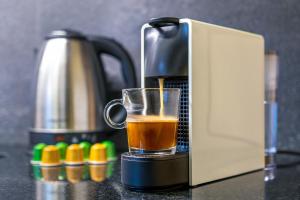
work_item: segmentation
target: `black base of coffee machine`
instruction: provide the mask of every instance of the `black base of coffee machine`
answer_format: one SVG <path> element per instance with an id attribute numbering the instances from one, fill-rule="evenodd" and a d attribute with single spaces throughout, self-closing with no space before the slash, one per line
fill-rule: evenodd
<path id="1" fill-rule="evenodd" d="M 173 155 L 141 155 L 133 154 L 126 152 L 121 155 L 121 180 L 123 185 L 128 189 L 136 191 L 142 191 L 146 192 L 153 191 L 161 191 L 177 189 L 181 188 L 188 187 L 189 173 L 188 157 L 188 153 L 177 153 Z"/>
<path id="2" fill-rule="evenodd" d="M 87 141 L 91 143 L 96 143 L 101 141 L 105 139 L 107 139 L 107 134 L 103 133 L 100 134 L 98 131 L 92 132 L 75 132 L 69 133 L 63 132 L 59 133 L 39 132 L 35 131 L 31 131 L 29 132 L 30 136 L 30 145 L 31 147 L 38 143 L 53 144 L 55 144 L 62 141 L 67 143 L 70 144 L 74 143 L 78 143 L 82 141 Z"/>

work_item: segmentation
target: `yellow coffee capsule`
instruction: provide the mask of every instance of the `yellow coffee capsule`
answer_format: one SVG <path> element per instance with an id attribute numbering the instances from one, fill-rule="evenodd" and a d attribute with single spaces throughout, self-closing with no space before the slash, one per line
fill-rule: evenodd
<path id="1" fill-rule="evenodd" d="M 83 150 L 80 146 L 79 144 L 71 144 L 67 149 L 66 155 L 65 164 L 70 165 L 79 165 L 84 163 L 84 154 Z"/>
<path id="2" fill-rule="evenodd" d="M 67 180 L 72 183 L 77 183 L 81 181 L 83 177 L 84 166 L 83 165 L 80 165 L 76 166 L 66 166 L 66 172 Z"/>
<path id="3" fill-rule="evenodd" d="M 96 182 L 101 182 L 105 180 L 106 178 L 106 174 L 107 166 L 106 164 L 96 165 L 91 164 L 90 166 L 89 164 L 90 172 L 90 176 L 91 180 L 95 181 Z"/>
<path id="4" fill-rule="evenodd" d="M 61 164 L 60 157 L 59 149 L 56 146 L 52 145 L 47 145 L 43 150 L 41 164 L 41 166 L 56 166 Z"/>
<path id="5" fill-rule="evenodd" d="M 89 163 L 94 164 L 102 164 L 107 162 L 106 147 L 105 145 L 98 143 L 92 146 L 90 150 Z"/>

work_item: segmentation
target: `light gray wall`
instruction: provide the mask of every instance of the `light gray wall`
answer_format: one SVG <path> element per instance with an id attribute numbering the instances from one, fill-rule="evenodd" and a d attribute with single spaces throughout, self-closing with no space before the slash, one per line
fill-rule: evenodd
<path id="1" fill-rule="evenodd" d="M 280 105 L 279 120 L 279 134 L 280 146 L 300 149 L 300 135 L 298 131 L 300 127 L 300 47 L 300 5 L 297 0 L 274 1 L 270 0 L 157 0 L 105 0 L 88 0 L 84 1 L 78 0 L 32 0 L 22 1 L 12 0 L 8 1 L 0 0 L 0 138 L 1 142 L 20 143 L 27 143 L 27 129 L 30 124 L 30 83 L 33 76 L 34 62 L 34 49 L 39 47 L 44 36 L 53 29 L 64 28 L 71 28 L 83 31 L 89 34 L 94 34 L 112 37 L 118 40 L 129 50 L 135 61 L 137 71 L 139 75 L 140 57 L 140 26 L 152 17 L 169 16 L 186 17 L 257 33 L 264 35 L 266 44 L 266 48 L 278 51 L 280 55 L 280 72 L 279 101 Z"/>

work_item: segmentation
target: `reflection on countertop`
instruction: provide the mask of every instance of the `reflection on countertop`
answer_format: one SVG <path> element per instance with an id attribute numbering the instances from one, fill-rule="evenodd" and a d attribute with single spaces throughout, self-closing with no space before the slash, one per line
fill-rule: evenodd
<path id="1" fill-rule="evenodd" d="M 99 164 L 87 165 L 89 164 L 70 166 L 66 165 L 50 167 L 42 167 L 38 165 L 31 165 L 32 172 L 31 170 L 30 176 L 35 180 L 35 184 L 36 188 L 35 196 L 37 200 L 50 199 L 66 199 L 67 196 L 73 199 L 78 199 L 82 200 L 89 199 L 95 199 L 97 194 L 97 183 L 100 183 L 110 178 L 113 174 L 114 167 L 117 163 L 115 161 L 111 161 L 106 164 Z"/>
<path id="2" fill-rule="evenodd" d="M 32 165 L 31 168 L 32 170 L 30 174 L 33 179 L 47 182 L 60 181 L 64 181 L 72 183 L 77 183 L 83 181 L 90 180 L 96 182 L 102 182 L 113 175 L 114 166 L 116 165 L 116 161 L 112 161 L 105 164 L 92 164 L 76 165 L 72 166 L 68 165 L 64 166 L 65 165 L 49 167 L 44 167 L 37 165 Z"/>
<path id="3" fill-rule="evenodd" d="M 272 178 L 265 182 L 265 171 L 259 171 L 203 185 L 193 188 L 177 191 L 154 193 L 142 193 L 130 191 L 124 188 L 120 182 L 120 164 L 119 160 L 115 162 L 110 166 L 99 165 L 91 167 L 87 165 L 64 168 L 59 167 L 48 169 L 34 168 L 29 162 L 28 150 L 26 147 L 0 146 L 0 153 L 6 156 L 0 159 L 0 191 L 1 199 L 36 199 L 40 200 L 47 199 L 78 199 L 82 200 L 89 199 L 157 199 L 161 200 L 170 199 L 205 199 L 232 200 L 241 199 L 245 200 L 260 199 L 285 199 L 289 200 L 294 199 L 300 199 L 300 181 L 298 177 L 300 176 L 300 166 L 294 165 L 267 172 L 266 175 L 272 174 Z M 295 157 L 283 156 L 277 160 L 282 163 L 291 162 L 299 158 Z"/>

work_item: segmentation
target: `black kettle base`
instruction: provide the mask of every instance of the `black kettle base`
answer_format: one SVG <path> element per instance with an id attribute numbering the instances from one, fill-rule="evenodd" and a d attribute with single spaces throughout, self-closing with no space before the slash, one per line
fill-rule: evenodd
<path id="1" fill-rule="evenodd" d="M 96 143 L 101 141 L 105 139 L 107 139 L 107 134 L 103 133 L 99 133 L 99 131 L 91 132 L 73 132 L 55 133 L 31 131 L 29 133 L 30 144 L 30 148 L 31 148 L 36 144 L 40 143 L 51 144 L 55 144 L 58 142 L 65 142 L 69 144 L 83 142 L 81 141 L 86 141 L 92 143 Z"/>

